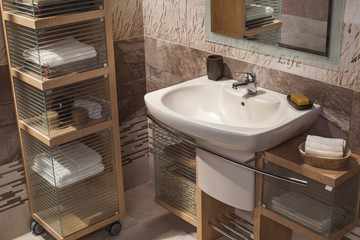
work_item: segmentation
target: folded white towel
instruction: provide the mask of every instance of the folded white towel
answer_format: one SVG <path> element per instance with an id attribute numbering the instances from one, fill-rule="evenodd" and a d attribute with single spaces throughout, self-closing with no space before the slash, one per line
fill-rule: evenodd
<path id="1" fill-rule="evenodd" d="M 70 63 L 95 57 L 97 53 L 94 47 L 83 43 L 79 41 L 72 37 L 68 37 L 61 40 L 40 46 L 39 50 L 36 48 L 29 49 L 24 51 L 23 54 L 24 58 L 27 60 L 38 64 L 40 60 L 40 65 L 44 67 L 54 67 L 59 66 Z"/>
<path id="2" fill-rule="evenodd" d="M 321 150 L 308 147 L 306 147 L 306 149 L 305 153 L 311 155 L 325 157 L 335 158 L 339 158 L 343 157 L 344 153 L 341 151 L 337 151 Z"/>
<path id="3" fill-rule="evenodd" d="M 272 208 L 276 211 L 318 232 L 322 232 L 328 230 L 332 226 L 336 225 L 341 222 L 344 218 L 345 210 L 341 208 L 335 207 L 325 204 L 299 192 L 291 192 L 272 198 Z"/>
<path id="4" fill-rule="evenodd" d="M 307 154 L 319 156 L 336 158 L 343 157 L 345 148 L 346 146 L 346 140 L 337 138 L 326 138 L 317 136 L 309 135 L 308 134 L 305 144 L 305 153 Z"/>
<path id="5" fill-rule="evenodd" d="M 74 142 L 67 144 L 65 144 L 57 148 L 53 149 L 52 154 L 48 153 L 42 153 L 37 155 L 34 159 L 34 164 L 31 169 L 36 172 L 52 185 L 56 185 L 57 187 L 61 187 L 82 179 L 104 170 L 104 166 L 102 162 L 102 157 L 94 150 L 88 147 L 84 144 L 80 142 Z"/>
<path id="6" fill-rule="evenodd" d="M 86 109 L 88 113 L 88 117 L 92 119 L 98 119 L 102 117 L 102 108 L 101 104 L 87 100 L 83 99 L 77 99 L 79 100 L 75 100 L 73 104 L 74 107 L 84 108 Z"/>
<path id="7" fill-rule="evenodd" d="M 326 151 L 343 152 L 344 152 L 344 148 L 345 149 L 343 145 L 329 145 L 321 143 L 309 141 L 307 140 L 305 143 L 305 149 L 309 148 L 314 149 Z"/>
<path id="8" fill-rule="evenodd" d="M 246 21 L 249 21 L 266 17 L 272 16 L 274 12 L 273 8 L 269 7 L 270 6 L 265 6 L 253 4 L 250 4 L 246 5 Z"/>
<path id="9" fill-rule="evenodd" d="M 346 146 L 346 140 L 337 138 L 328 138 L 317 136 L 312 135 L 308 135 L 306 139 L 306 141 L 313 142 L 313 143 L 317 143 L 325 145 L 333 146 L 341 146 L 342 148 L 342 150 L 344 150 Z"/>

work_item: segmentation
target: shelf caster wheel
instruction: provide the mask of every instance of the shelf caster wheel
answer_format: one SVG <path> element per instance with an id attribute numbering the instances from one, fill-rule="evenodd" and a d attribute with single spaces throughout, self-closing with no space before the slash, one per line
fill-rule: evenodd
<path id="1" fill-rule="evenodd" d="M 30 226 L 30 228 L 33 234 L 37 236 L 38 235 L 40 235 L 45 232 L 45 229 L 39 224 L 34 220 L 33 220 Z"/>
<path id="2" fill-rule="evenodd" d="M 122 226 L 118 220 L 117 222 L 115 222 L 105 227 L 106 231 L 111 235 L 113 236 L 117 235 L 121 232 L 122 228 Z"/>

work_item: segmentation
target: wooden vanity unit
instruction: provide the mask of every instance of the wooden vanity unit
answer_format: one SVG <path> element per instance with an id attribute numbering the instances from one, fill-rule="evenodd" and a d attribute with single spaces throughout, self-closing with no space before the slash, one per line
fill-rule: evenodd
<path id="1" fill-rule="evenodd" d="M 197 228 L 197 240 L 214 240 L 226 234 L 235 239 L 229 232 L 234 230 L 241 234 L 245 235 L 245 239 L 266 240 L 291 240 L 293 230 L 313 240 L 338 239 L 355 227 L 358 221 L 359 203 L 359 187 L 360 155 L 353 154 L 347 165 L 343 169 L 335 170 L 329 170 L 317 168 L 305 164 L 298 151 L 298 146 L 305 141 L 306 136 L 297 137 L 265 152 L 265 157 L 260 157 L 256 162 L 257 167 L 267 172 L 284 178 L 279 179 L 256 173 L 254 224 L 248 223 L 245 231 L 238 226 L 234 228 L 236 220 L 244 223 L 244 219 L 239 219 L 232 214 L 237 213 L 236 209 L 208 195 L 200 189 L 197 182 L 196 153 L 196 147 L 190 143 L 195 140 L 174 129 L 166 128 L 152 118 L 149 118 L 149 128 L 150 156 L 154 158 L 155 181 L 156 193 L 155 202 Z M 283 181 L 286 177 L 306 181 L 306 184 L 300 185 L 287 181 Z M 234 198 L 242 197 L 234 195 Z"/>
<path id="2" fill-rule="evenodd" d="M 348 163 L 344 168 L 337 170 L 331 170 L 316 168 L 304 163 L 298 151 L 298 146 L 305 141 L 306 136 L 300 136 L 284 143 L 276 147 L 265 152 L 265 158 L 257 160 L 257 167 L 266 169 L 265 165 L 272 164 L 272 170 L 279 167 L 286 171 L 291 176 L 308 181 L 308 186 L 296 186 L 292 183 L 277 183 L 281 180 L 272 180 L 268 181 L 267 177 L 260 174 L 256 174 L 256 191 L 254 229 L 254 239 L 257 240 L 263 239 L 290 240 L 292 235 L 293 230 L 311 239 L 330 239 L 332 240 L 339 239 L 357 225 L 359 216 L 359 206 L 358 201 L 359 187 L 360 156 L 353 153 Z M 329 223 L 336 221 L 336 213 L 344 214 L 338 220 L 339 224 L 335 227 L 331 225 L 327 231 L 321 233 L 310 228 L 311 221 L 307 227 L 307 223 L 302 220 L 298 221 L 293 219 L 301 219 L 301 217 L 297 218 L 295 214 L 292 218 L 280 213 L 275 209 L 275 211 L 264 195 L 270 195 L 271 199 L 278 197 L 277 194 L 285 189 L 293 192 L 302 192 L 301 197 L 305 195 L 316 198 L 318 197 L 321 207 L 323 202 L 333 204 L 332 208 L 333 212 L 329 213 L 331 219 Z M 319 215 L 320 208 L 313 208 L 314 215 Z M 282 190 L 277 191 L 275 185 L 283 184 L 278 188 Z M 271 183 L 271 190 L 265 186 Z M 312 208 L 303 203 L 305 207 Z M 331 199 L 327 200 L 327 194 Z"/>

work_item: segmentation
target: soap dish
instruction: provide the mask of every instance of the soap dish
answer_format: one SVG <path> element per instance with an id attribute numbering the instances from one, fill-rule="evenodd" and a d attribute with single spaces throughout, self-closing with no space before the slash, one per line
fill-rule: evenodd
<path id="1" fill-rule="evenodd" d="M 297 110 L 304 110 L 312 108 L 313 104 L 313 103 L 309 98 L 309 104 L 303 105 L 298 105 L 292 101 L 291 100 L 291 96 L 289 95 L 287 95 L 287 100 L 291 106 L 295 108 Z"/>
<path id="2" fill-rule="evenodd" d="M 329 169 L 338 169 L 344 167 L 348 161 L 351 155 L 352 154 L 350 149 L 347 149 L 346 152 L 345 156 L 341 158 L 337 158 L 323 157 L 311 155 L 305 153 L 305 143 L 303 143 L 299 145 L 298 149 L 302 158 L 303 158 L 304 162 L 312 166 L 320 168 Z"/>

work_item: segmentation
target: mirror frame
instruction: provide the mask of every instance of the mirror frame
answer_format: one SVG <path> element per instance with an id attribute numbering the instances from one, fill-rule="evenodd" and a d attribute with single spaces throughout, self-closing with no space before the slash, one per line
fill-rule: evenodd
<path id="1" fill-rule="evenodd" d="M 211 32 L 211 0 L 205 0 L 205 41 L 213 42 L 251 51 L 280 58 L 286 61 L 289 59 L 309 65 L 336 71 L 339 69 L 340 52 L 341 41 L 342 35 L 343 19 L 345 4 L 345 0 L 333 0 L 332 4 L 329 41 L 329 49 L 328 56 L 323 56 L 277 46 L 278 45 L 273 45 L 261 43 L 254 41 L 237 38 Z"/>

